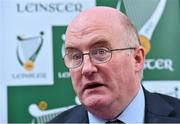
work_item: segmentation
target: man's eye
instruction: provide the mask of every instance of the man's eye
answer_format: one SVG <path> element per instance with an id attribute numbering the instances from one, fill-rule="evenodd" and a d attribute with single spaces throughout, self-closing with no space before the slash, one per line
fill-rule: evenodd
<path id="1" fill-rule="evenodd" d="M 100 53 L 101 55 L 106 54 L 106 51 L 104 49 L 100 49 L 97 51 L 99 55 Z"/>
<path id="2" fill-rule="evenodd" d="M 82 55 L 80 54 L 76 54 L 72 55 L 72 57 L 73 60 L 78 60 L 82 58 Z"/>
<path id="3" fill-rule="evenodd" d="M 95 55 L 105 55 L 107 52 L 107 50 L 103 49 L 97 49 L 93 51 L 92 54 Z"/>

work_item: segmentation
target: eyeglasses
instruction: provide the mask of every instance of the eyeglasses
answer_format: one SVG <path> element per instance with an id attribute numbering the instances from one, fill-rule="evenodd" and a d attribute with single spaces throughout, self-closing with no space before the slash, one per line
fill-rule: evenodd
<path id="1" fill-rule="evenodd" d="M 118 49 L 109 49 L 105 47 L 99 47 L 101 48 L 96 48 L 90 49 L 90 51 L 86 53 L 84 53 L 81 51 L 77 49 L 72 49 L 74 48 L 67 49 L 66 53 L 64 57 L 64 62 L 66 66 L 70 69 L 76 68 L 80 66 L 83 62 L 84 57 L 82 56 L 87 55 L 89 55 L 92 63 L 95 64 L 100 64 L 108 62 L 111 58 L 112 56 L 112 52 L 115 51 L 121 51 L 126 50 L 135 49 L 135 47 L 131 47 Z"/>

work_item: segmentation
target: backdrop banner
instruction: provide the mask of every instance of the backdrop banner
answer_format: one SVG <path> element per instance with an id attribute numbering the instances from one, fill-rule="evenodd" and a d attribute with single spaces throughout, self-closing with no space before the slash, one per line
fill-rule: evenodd
<path id="1" fill-rule="evenodd" d="M 1 59 L 0 64 L 0 111 L 4 114 L 0 114 L 0 122 L 9 123 L 43 123 L 48 121 L 63 111 L 80 103 L 78 98 L 75 94 L 72 87 L 69 70 L 65 66 L 63 62 L 65 33 L 67 26 L 73 18 L 83 10 L 96 6 L 110 6 L 126 14 L 132 21 L 138 30 L 141 44 L 144 46 L 146 55 L 143 80 L 142 84 L 149 90 L 153 92 L 160 92 L 175 97 L 180 98 L 180 58 L 178 57 L 180 42 L 180 0 L 114 0 L 1 0 L 0 5 L 0 56 Z"/>

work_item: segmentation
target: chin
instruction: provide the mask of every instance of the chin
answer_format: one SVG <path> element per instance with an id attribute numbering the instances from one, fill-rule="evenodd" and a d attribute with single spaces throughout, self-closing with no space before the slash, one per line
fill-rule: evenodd
<path id="1" fill-rule="evenodd" d="M 109 109 L 112 104 L 110 101 L 110 99 L 101 98 L 97 98 L 97 97 L 93 99 L 89 98 L 85 99 L 83 104 L 88 111 L 100 118 L 105 119 L 112 119 L 112 117 L 114 117 L 112 113 L 113 112 L 109 112 Z"/>
<path id="2" fill-rule="evenodd" d="M 102 96 L 93 95 L 93 96 L 86 97 L 83 101 L 83 103 L 82 101 L 83 105 L 90 109 L 96 109 L 100 108 L 105 107 L 110 103 L 108 99 L 106 97 Z"/>

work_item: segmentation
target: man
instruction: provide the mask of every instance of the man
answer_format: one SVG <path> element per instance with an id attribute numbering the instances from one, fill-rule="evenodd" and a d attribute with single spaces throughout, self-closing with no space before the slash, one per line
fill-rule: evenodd
<path id="1" fill-rule="evenodd" d="M 69 69 L 71 75 L 73 87 L 82 104 L 62 113 L 52 120 L 51 123 L 55 122 L 68 123 L 104 123 L 108 121 L 112 121 L 117 119 L 124 123 L 164 122 L 180 122 L 180 100 L 164 95 L 150 93 L 141 86 L 141 81 L 143 73 L 143 68 L 145 56 L 143 47 L 139 43 L 137 32 L 136 30 L 128 18 L 123 14 L 117 10 L 107 7 L 96 7 L 87 10 L 79 14 L 69 25 L 66 32 L 65 51 L 66 49 L 64 60 L 66 65 Z"/>

